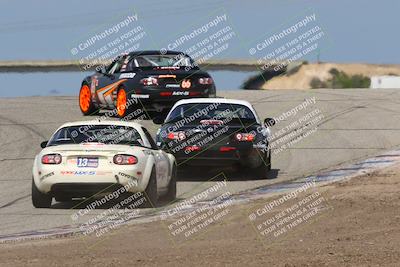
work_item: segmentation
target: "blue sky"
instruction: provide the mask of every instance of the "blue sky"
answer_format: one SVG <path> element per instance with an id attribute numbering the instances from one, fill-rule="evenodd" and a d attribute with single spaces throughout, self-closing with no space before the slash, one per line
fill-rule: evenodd
<path id="1" fill-rule="evenodd" d="M 308 0 L 222 1 L 218 0 L 192 1 L 177 0 L 173 1 L 160 0 L 150 1 L 124 1 L 120 0 L 110 1 L 99 0 L 95 1 L 56 1 L 52 0 L 34 1 L 2 0 L 0 4 L 0 37 L 1 43 L 0 60 L 27 59 L 71 59 L 70 47 L 100 28 L 110 25 L 128 11 L 133 10 L 137 12 L 140 24 L 144 25 L 147 35 L 140 48 L 158 49 L 181 33 L 204 23 L 215 14 L 227 14 L 230 25 L 236 34 L 236 38 L 230 44 L 229 51 L 215 56 L 222 58 L 249 58 L 248 48 L 257 40 L 267 37 L 269 33 L 281 30 L 303 15 L 315 13 L 319 24 L 326 34 L 326 39 L 321 48 L 320 56 L 323 61 L 343 62 L 400 63 L 399 51 L 400 39 L 397 28 L 400 24 L 400 2 L 393 0 L 374 1 L 360 0 L 313 1 Z M 307 55 L 305 59 L 316 61 L 316 53 Z"/>
<path id="2" fill-rule="evenodd" d="M 138 20 L 126 27 L 129 31 L 140 26 L 146 34 L 138 43 L 141 50 L 153 49 L 158 50 L 174 42 L 183 35 L 191 33 L 217 18 L 226 15 L 227 19 L 208 31 L 186 41 L 175 50 L 186 51 L 199 44 L 206 37 L 228 28 L 231 38 L 219 46 L 221 52 L 214 55 L 213 58 L 258 59 L 280 47 L 306 31 L 318 25 L 324 36 L 318 40 L 318 48 L 304 55 L 301 59 L 316 62 L 318 54 L 322 62 L 353 62 L 383 64 L 400 64 L 399 50 L 400 44 L 400 36 L 397 29 L 400 24 L 400 1 L 394 0 L 371 1 L 365 0 L 338 0 L 334 1 L 312 0 L 209 0 L 199 1 L 177 0 L 173 1 L 161 0 L 126 1 L 122 0 L 107 1 L 103 0 L 90 1 L 74 0 L 65 1 L 45 0 L 30 1 L 2 0 L 0 4 L 0 60 L 37 60 L 78 59 L 89 55 L 114 39 L 117 35 L 121 36 L 124 31 L 109 36 L 74 56 L 70 51 L 89 38 L 108 29 L 130 15 L 137 14 Z M 0 97 L 59 94 L 64 95 L 76 95 L 81 81 L 88 73 L 70 72 L 52 73 L 0 73 L 0 81 L 7 89 L 18 80 L 19 90 L 0 90 Z M 268 38 L 289 28 L 305 18 L 314 15 L 316 19 L 305 27 L 303 31 L 288 36 L 252 56 L 249 51 Z M 212 73 L 217 85 L 218 90 L 237 90 L 243 82 L 251 73 L 221 71 Z M 202 49 L 198 47 L 188 54 L 200 53 Z"/>

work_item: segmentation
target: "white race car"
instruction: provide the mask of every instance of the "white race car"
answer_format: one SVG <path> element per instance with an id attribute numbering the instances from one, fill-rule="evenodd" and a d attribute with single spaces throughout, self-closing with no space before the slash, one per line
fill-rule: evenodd
<path id="1" fill-rule="evenodd" d="M 159 197 L 164 196 L 166 200 L 171 201 L 176 198 L 176 164 L 174 156 L 159 149 L 148 131 L 141 125 L 133 122 L 113 121 L 89 121 L 64 124 L 57 130 L 50 140 L 41 144 L 42 150 L 35 158 L 33 167 L 32 198 L 33 206 L 37 208 L 47 208 L 51 206 L 53 196 L 56 201 L 69 201 L 75 198 L 86 198 L 103 196 L 118 190 L 127 194 L 143 192 L 149 206 L 155 206 Z"/>

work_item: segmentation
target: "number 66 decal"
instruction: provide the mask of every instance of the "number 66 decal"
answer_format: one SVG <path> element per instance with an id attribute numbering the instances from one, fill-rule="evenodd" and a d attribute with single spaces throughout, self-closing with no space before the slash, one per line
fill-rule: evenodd
<path id="1" fill-rule="evenodd" d="M 191 83 L 189 79 L 184 79 L 181 84 L 181 87 L 185 89 L 187 89 L 191 87 Z"/>

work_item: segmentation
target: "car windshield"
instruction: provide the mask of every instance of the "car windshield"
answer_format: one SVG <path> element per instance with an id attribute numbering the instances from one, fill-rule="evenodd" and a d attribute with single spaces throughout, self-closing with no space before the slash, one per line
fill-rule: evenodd
<path id="1" fill-rule="evenodd" d="M 193 60 L 189 57 L 185 55 L 180 54 L 168 55 L 155 54 L 153 55 L 139 55 L 130 60 L 129 68 L 134 69 L 132 68 L 154 67 L 188 67 L 192 66 Z"/>
<path id="2" fill-rule="evenodd" d="M 245 105 L 224 103 L 197 103 L 195 104 L 185 104 L 177 106 L 169 115 L 166 120 L 166 123 L 177 122 L 183 120 L 187 123 L 194 122 L 198 122 L 202 120 L 220 120 L 227 124 L 255 123 L 257 122 L 255 114 Z"/>
<path id="3" fill-rule="evenodd" d="M 48 146 L 53 146 L 67 144 L 97 143 L 112 144 L 119 144 L 128 145 L 143 146 L 144 144 L 142 138 L 136 129 L 130 127 L 110 125 L 82 125 L 78 126 L 66 127 L 61 129 L 56 132 L 48 143 Z"/>

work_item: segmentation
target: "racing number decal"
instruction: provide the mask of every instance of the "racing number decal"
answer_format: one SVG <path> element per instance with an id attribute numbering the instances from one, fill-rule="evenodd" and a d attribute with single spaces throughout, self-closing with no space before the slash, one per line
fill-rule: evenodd
<path id="1" fill-rule="evenodd" d="M 88 158 L 78 158 L 77 165 L 79 167 L 87 167 L 88 165 Z"/>
<path id="2" fill-rule="evenodd" d="M 185 89 L 189 89 L 191 86 L 191 81 L 188 79 L 184 79 L 181 84 L 181 87 Z"/>

